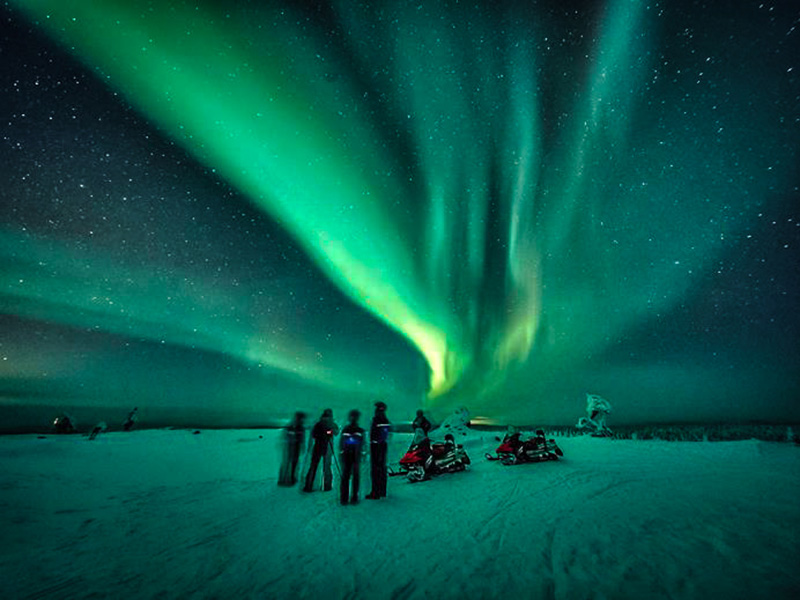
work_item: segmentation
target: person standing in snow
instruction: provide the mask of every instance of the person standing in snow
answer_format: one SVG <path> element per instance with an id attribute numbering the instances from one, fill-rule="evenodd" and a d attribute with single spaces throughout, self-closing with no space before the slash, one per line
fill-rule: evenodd
<path id="1" fill-rule="evenodd" d="M 431 428 L 431 424 L 429 420 L 425 417 L 422 410 L 417 410 L 415 419 L 412 424 L 412 431 L 416 432 L 417 429 L 421 429 L 426 436 L 427 436 Z"/>
<path id="2" fill-rule="evenodd" d="M 312 492 L 320 459 L 323 461 L 323 491 L 332 491 L 332 472 L 331 468 L 332 452 L 332 438 L 337 435 L 339 430 L 338 425 L 334 422 L 332 409 L 325 409 L 320 419 L 314 426 L 311 433 L 313 444 L 311 463 L 305 482 L 304 492 Z"/>
<path id="3" fill-rule="evenodd" d="M 128 415 L 123 425 L 123 430 L 127 432 L 132 430 L 137 420 L 137 415 L 138 407 L 135 407 Z"/>
<path id="4" fill-rule="evenodd" d="M 304 445 L 305 437 L 305 432 L 304 421 L 306 416 L 304 412 L 296 412 L 293 420 L 284 430 L 285 439 L 284 454 L 282 465 L 280 470 L 278 484 L 284 486 L 294 486 L 297 481 L 297 469 L 301 452 Z"/>
<path id="5" fill-rule="evenodd" d="M 390 424 L 386 416 L 387 405 L 380 401 L 375 404 L 375 411 L 370 430 L 370 451 L 371 467 L 372 489 L 366 499 L 379 499 L 385 497 L 387 493 L 387 452 Z"/>
<path id="6" fill-rule="evenodd" d="M 358 503 L 358 497 L 360 478 L 360 461 L 364 451 L 364 445 L 365 431 L 357 424 L 361 413 L 357 410 L 351 410 L 348 417 L 348 425 L 343 428 L 340 440 L 340 448 L 342 460 L 342 469 L 340 487 L 340 500 L 342 505 Z"/>
<path id="7" fill-rule="evenodd" d="M 104 421 L 100 421 L 92 430 L 89 436 L 89 440 L 95 440 L 99 434 L 105 432 L 107 429 L 107 425 Z"/>

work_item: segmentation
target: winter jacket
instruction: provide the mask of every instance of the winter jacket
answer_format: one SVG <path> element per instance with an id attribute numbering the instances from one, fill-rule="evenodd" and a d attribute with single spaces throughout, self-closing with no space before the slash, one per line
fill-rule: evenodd
<path id="1" fill-rule="evenodd" d="M 361 454 L 364 452 L 365 442 L 365 430 L 358 426 L 350 424 L 344 427 L 340 439 L 340 450 L 345 453 L 350 453 Z"/>
<path id="2" fill-rule="evenodd" d="M 370 440 L 373 444 L 380 443 L 386 443 L 388 440 L 390 424 L 384 413 L 378 413 L 373 417 L 370 432 Z"/>
<path id="3" fill-rule="evenodd" d="M 299 447 L 303 446 L 305 435 L 305 427 L 295 422 L 293 422 L 285 428 L 286 439 L 289 445 Z"/>
<path id="4" fill-rule="evenodd" d="M 327 447 L 327 446 L 334 436 L 338 434 L 339 429 L 335 422 L 331 419 L 320 419 L 314 426 L 312 430 L 311 436 L 315 443 L 323 447 Z"/>
<path id="5" fill-rule="evenodd" d="M 431 428 L 431 423 L 426 417 L 422 416 L 415 419 L 412 424 L 412 428 L 415 432 L 418 429 L 422 429 L 425 434 L 429 432 Z"/>

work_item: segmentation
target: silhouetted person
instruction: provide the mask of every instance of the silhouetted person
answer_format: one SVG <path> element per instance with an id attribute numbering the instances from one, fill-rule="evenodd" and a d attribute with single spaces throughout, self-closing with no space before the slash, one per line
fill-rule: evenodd
<path id="1" fill-rule="evenodd" d="M 379 499 L 385 497 L 387 492 L 387 446 L 390 424 L 386 416 L 387 405 L 380 401 L 375 404 L 375 411 L 370 430 L 370 447 L 371 469 L 372 489 L 366 499 Z"/>
<path id="2" fill-rule="evenodd" d="M 107 427 L 106 423 L 101 421 L 96 425 L 94 427 L 90 433 L 89 438 L 90 440 L 94 440 L 100 433 L 106 431 Z"/>
<path id="3" fill-rule="evenodd" d="M 284 438 L 285 442 L 283 459 L 280 470 L 278 484 L 284 486 L 292 486 L 296 484 L 297 480 L 297 469 L 300 457 L 305 440 L 305 432 L 304 421 L 306 416 L 304 412 L 295 412 L 294 418 L 284 430 Z"/>
<path id="4" fill-rule="evenodd" d="M 333 413 L 331 409 L 325 409 L 319 421 L 314 426 L 311 433 L 313 445 L 311 464 L 305 481 L 304 492 L 312 492 L 317 470 L 320 460 L 323 460 L 323 491 L 332 491 L 332 472 L 331 468 L 332 450 L 332 439 L 338 432 L 339 428 L 333 420 Z"/>
<path id="5" fill-rule="evenodd" d="M 412 430 L 416 432 L 417 429 L 421 429 L 426 436 L 431 428 L 431 424 L 429 420 L 425 417 L 422 410 L 417 410 L 415 419 L 412 424 Z"/>
<path id="6" fill-rule="evenodd" d="M 342 467 L 340 487 L 340 500 L 343 505 L 349 503 L 354 504 L 358 503 L 358 497 L 360 478 L 360 461 L 365 447 L 365 431 L 357 424 L 361 413 L 356 410 L 351 410 L 348 417 L 348 425 L 343 428 L 340 440 L 340 446 L 342 461 Z"/>
<path id="7" fill-rule="evenodd" d="M 128 415 L 123 425 L 123 430 L 127 432 L 127 431 L 131 431 L 135 424 L 137 420 L 137 415 L 138 407 L 135 407 Z"/>

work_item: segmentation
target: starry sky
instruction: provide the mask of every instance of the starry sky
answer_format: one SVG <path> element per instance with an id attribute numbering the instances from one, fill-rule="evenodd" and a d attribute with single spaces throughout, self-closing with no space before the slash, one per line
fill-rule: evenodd
<path id="1" fill-rule="evenodd" d="M 495 422 L 569 423 L 582 413 L 586 391 L 609 398 L 619 422 L 800 418 L 800 229 L 798 12 L 791 2 L 676 3 L 612 0 L 601 2 L 273 2 L 10 1 L 0 11 L 0 172 L 5 185 L 0 193 L 0 415 L 5 423 L 26 423 L 67 407 L 85 420 L 123 415 L 135 404 L 151 423 L 251 424 L 283 418 L 296 408 L 367 408 L 376 398 L 387 401 L 400 421 L 423 405 L 439 418 L 459 405 Z"/>

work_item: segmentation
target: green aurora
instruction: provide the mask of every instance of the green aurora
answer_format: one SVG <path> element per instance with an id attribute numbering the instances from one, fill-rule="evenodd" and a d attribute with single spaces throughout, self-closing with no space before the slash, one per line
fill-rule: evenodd
<path id="1" fill-rule="evenodd" d="M 15 0 L 12 5 L 79 59 L 150 122 L 286 230 L 338 290 L 412 343 L 428 364 L 430 402 L 443 410 L 465 402 L 490 416 L 495 399 L 521 387 L 540 399 L 557 378 L 567 378 L 624 337 L 679 307 L 764 208 L 779 203 L 796 182 L 796 123 L 786 126 L 780 66 L 769 63 L 745 41 L 762 25 L 757 20 L 717 18 L 713 30 L 681 35 L 680 19 L 654 4 L 636 0 L 610 0 L 597 7 L 555 11 L 549 3 L 485 4 L 381 2 L 380 9 L 342 0 L 320 8 L 325 19 L 300 4 L 263 7 L 256 3 L 91 1 Z M 351 378 L 319 365 L 289 340 L 279 343 L 261 334 L 268 324 L 238 317 L 252 311 L 251 302 L 219 290 L 182 287 L 181 279 L 148 281 L 148 267 L 87 250 L 79 253 L 55 239 L 32 239 L 7 227 L 0 231 L 3 289 L 12 314 L 221 353 L 329 387 L 347 389 Z M 669 379 L 671 367 L 660 366 L 661 377 Z"/>

